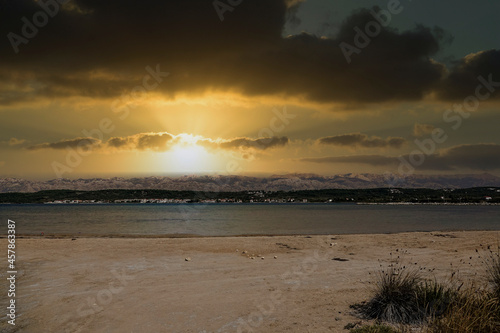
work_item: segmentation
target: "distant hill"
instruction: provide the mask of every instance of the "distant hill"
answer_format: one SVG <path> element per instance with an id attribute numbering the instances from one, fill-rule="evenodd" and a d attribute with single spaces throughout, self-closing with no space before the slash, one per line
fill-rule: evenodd
<path id="1" fill-rule="evenodd" d="M 290 191 L 246 191 L 232 192 L 178 191 L 151 189 L 114 189 L 90 191 L 74 190 L 49 190 L 26 193 L 0 193 L 0 203 L 18 204 L 29 203 L 76 204 L 113 203 L 125 204 L 136 203 L 145 203 L 164 204 L 171 203 L 180 204 L 203 203 L 331 203 L 398 204 L 482 204 L 500 204 L 500 187 L 477 187 L 462 189 L 412 189 L 404 188 L 348 189 L 333 189 Z"/>
<path id="2" fill-rule="evenodd" d="M 500 178 L 490 174 L 453 175 L 414 175 L 391 182 L 386 176 L 378 174 L 348 174 L 328 176 L 323 176 L 311 174 L 286 174 L 267 177 L 232 176 L 201 176 L 163 177 L 121 178 L 59 179 L 44 181 L 38 181 L 10 178 L 0 179 L 0 193 L 15 192 L 36 192 L 46 190 L 69 190 L 90 191 L 112 189 L 152 189 L 176 191 L 197 191 L 230 192 L 264 190 L 265 191 L 291 191 L 333 189 L 362 189 L 396 187 L 403 188 L 425 188 L 434 189 L 453 188 L 490 187 L 500 187 Z"/>

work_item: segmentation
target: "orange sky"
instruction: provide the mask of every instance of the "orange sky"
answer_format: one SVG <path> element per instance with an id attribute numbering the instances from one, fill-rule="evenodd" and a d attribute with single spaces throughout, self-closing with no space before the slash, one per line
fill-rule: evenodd
<path id="1" fill-rule="evenodd" d="M 359 173 L 500 173 L 499 99 L 500 81 L 500 53 L 488 38 L 477 37 L 477 45 L 466 39 L 460 24 L 436 13 L 435 24 L 445 27 L 414 25 L 425 17 L 425 1 L 412 10 L 402 2 L 385 26 L 379 25 L 366 44 L 366 25 L 377 21 L 373 13 L 388 13 L 387 2 L 377 0 L 354 9 L 340 0 L 338 13 L 328 18 L 318 13 L 320 6 L 335 6 L 321 1 L 289 1 L 281 0 L 246 2 L 223 15 L 223 22 L 210 1 L 196 1 L 184 6 L 181 1 L 139 3 L 130 0 L 120 5 L 120 12 L 113 5 L 84 0 L 60 7 L 48 24 L 38 27 L 35 37 L 25 38 L 21 18 L 45 10 L 35 1 L 23 0 L 3 11 L 1 26 L 6 36 L 0 58 L 0 177 L 39 178 L 141 175 L 208 174 Z M 498 6 L 493 3 L 489 9 L 481 5 L 469 10 L 487 26 L 496 20 L 489 12 Z M 313 23 L 315 17 L 334 28 L 321 34 Z M 267 16 L 260 15 L 265 7 Z"/>

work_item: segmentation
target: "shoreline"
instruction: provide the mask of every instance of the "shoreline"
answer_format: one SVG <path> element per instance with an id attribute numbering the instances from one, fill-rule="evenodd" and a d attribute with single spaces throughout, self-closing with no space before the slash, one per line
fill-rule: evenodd
<path id="1" fill-rule="evenodd" d="M 354 204 L 361 205 L 420 205 L 453 206 L 500 206 L 500 203 L 490 203 L 486 202 L 482 203 L 476 203 L 472 202 L 468 203 L 460 203 L 448 202 L 450 203 L 442 202 L 443 203 L 437 202 L 382 202 L 378 203 L 372 202 L 357 202 Z"/>
<path id="2" fill-rule="evenodd" d="M 377 236 L 378 235 L 396 235 L 407 234 L 424 233 L 437 234 L 459 232 L 500 232 L 500 225 L 497 229 L 452 229 L 430 230 L 404 231 L 380 233 L 382 232 L 372 233 L 368 232 L 350 233 L 331 233 L 317 234 L 313 233 L 303 234 L 250 234 L 228 235 L 208 235 L 186 234 L 151 234 L 153 235 L 145 234 L 44 234 L 43 236 L 34 234 L 17 234 L 15 239 L 91 239 L 197 239 L 218 238 L 216 239 L 233 238 L 254 238 L 265 237 L 269 238 L 276 237 L 304 237 L 308 238 L 325 236 L 338 235 L 346 236 L 369 235 Z M 7 239 L 7 234 L 0 234 L 0 239 Z"/>
<path id="3" fill-rule="evenodd" d="M 496 202 L 411 202 L 407 201 L 393 202 L 374 202 L 352 201 L 329 202 L 327 201 L 310 201 L 308 202 L 182 202 L 171 203 L 149 202 L 145 203 L 135 202 L 131 202 L 127 203 L 123 202 L 79 202 L 66 203 L 62 202 L 58 203 L 52 202 L 26 202 L 22 203 L 0 202 L 0 205 L 37 205 L 60 206 L 64 206 L 81 205 L 85 206 L 102 205 L 174 205 L 253 205 L 320 205 L 324 204 L 333 205 L 439 205 L 462 206 L 500 206 L 500 203 Z"/>

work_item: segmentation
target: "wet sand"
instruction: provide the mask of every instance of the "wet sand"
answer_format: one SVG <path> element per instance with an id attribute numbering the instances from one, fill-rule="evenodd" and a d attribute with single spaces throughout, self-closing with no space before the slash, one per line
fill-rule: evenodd
<path id="1" fill-rule="evenodd" d="M 438 232 L 364 235 L 224 237 L 210 238 L 65 238 L 59 239 L 37 238 L 18 238 L 16 245 L 17 256 L 16 303 L 17 318 L 15 327 L 8 325 L 4 314 L 0 326 L 0 332 L 273 332 L 348 332 L 343 328 L 346 324 L 360 321 L 348 306 L 369 298 L 377 271 L 396 260 L 420 268 L 429 279 L 449 280 L 453 272 L 458 272 L 452 279 L 485 281 L 485 267 L 481 262 L 487 254 L 486 247 L 491 244 L 495 249 L 499 243 L 500 232 L 482 231 Z M 6 309 L 8 298 L 1 296 L 1 308 Z M 0 245 L 6 252 L 7 240 L 2 238 Z M 7 295 L 8 284 L 4 282 L 2 294 Z M 2 269 L 1 279 L 6 282 L 6 270 Z"/>

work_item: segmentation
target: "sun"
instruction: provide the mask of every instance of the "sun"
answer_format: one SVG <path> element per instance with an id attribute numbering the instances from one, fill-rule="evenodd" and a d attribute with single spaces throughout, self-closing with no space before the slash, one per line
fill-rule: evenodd
<path id="1" fill-rule="evenodd" d="M 170 172 L 184 172 L 195 173 L 208 172 L 212 170 L 215 162 L 214 156 L 207 151 L 204 147 L 198 145 L 191 140 L 183 140 L 175 145 L 170 151 L 164 153 L 165 157 L 163 160 L 165 171 Z"/>
<path id="2" fill-rule="evenodd" d="M 180 164 L 186 166 L 193 166 L 196 164 L 200 164 L 204 162 L 207 154 L 206 150 L 202 147 L 194 145 L 190 145 L 188 146 L 175 146 L 172 150 L 171 154 L 174 160 Z"/>

